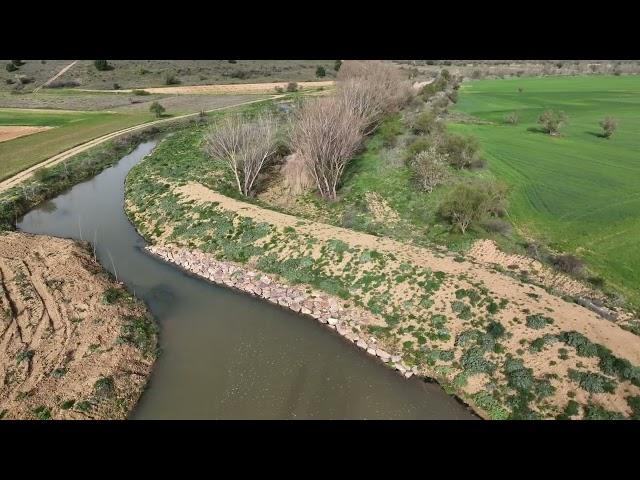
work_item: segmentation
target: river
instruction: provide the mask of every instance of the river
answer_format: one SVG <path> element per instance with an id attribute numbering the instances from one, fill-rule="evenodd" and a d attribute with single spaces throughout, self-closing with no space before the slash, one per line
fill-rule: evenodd
<path id="1" fill-rule="evenodd" d="M 146 302 L 159 325 L 161 352 L 146 390 L 129 418 L 136 419 L 474 419 L 475 415 L 436 385 L 414 378 L 407 380 L 314 321 L 260 300 L 192 277 L 144 253 L 145 241 L 137 233 L 123 211 L 124 181 L 129 170 L 153 149 L 157 141 L 148 141 L 140 145 L 111 168 L 32 210 L 17 223 L 21 231 L 90 241 L 94 244 L 98 261 Z"/>

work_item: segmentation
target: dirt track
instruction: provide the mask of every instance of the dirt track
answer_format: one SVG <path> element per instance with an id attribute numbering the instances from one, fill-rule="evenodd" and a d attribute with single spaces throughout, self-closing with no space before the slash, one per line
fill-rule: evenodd
<path id="1" fill-rule="evenodd" d="M 43 87 L 48 85 L 54 81 L 65 73 L 74 66 L 77 62 L 77 59 L 70 64 L 61 69 L 58 73 L 49 79 L 41 85 L 37 87 L 33 90 L 33 93 L 37 93 Z"/>
<path id="2" fill-rule="evenodd" d="M 276 82 L 272 83 L 236 84 L 223 84 L 184 86 L 153 87 L 141 89 L 153 94 L 245 94 L 274 93 L 277 86 L 286 90 L 288 82 Z M 298 87 L 302 90 L 322 87 L 326 88 L 334 85 L 335 81 L 317 81 L 313 82 L 297 82 Z M 89 90 L 77 89 L 81 91 L 106 92 L 115 93 L 131 93 L 133 89 L 121 90 Z"/>

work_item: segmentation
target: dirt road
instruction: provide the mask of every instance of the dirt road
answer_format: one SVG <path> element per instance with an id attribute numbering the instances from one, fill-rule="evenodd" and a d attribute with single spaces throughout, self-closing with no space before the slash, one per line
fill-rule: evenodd
<path id="1" fill-rule="evenodd" d="M 66 66 L 62 69 L 55 75 L 49 79 L 44 83 L 33 90 L 33 93 L 37 93 L 43 87 L 48 85 L 68 71 L 71 68 L 79 61 L 75 60 L 70 64 Z"/>
<path id="2" fill-rule="evenodd" d="M 271 93 L 275 92 L 276 87 L 286 89 L 288 82 L 275 82 L 271 83 L 237 84 L 220 84 L 206 85 L 153 87 L 141 89 L 153 94 L 224 94 L 250 94 Z M 334 86 L 335 81 L 316 81 L 312 82 L 297 82 L 298 88 L 302 90 L 321 87 L 326 88 Z M 123 90 L 106 90 L 84 89 L 76 89 L 82 91 L 117 93 L 131 93 L 133 89 Z"/>

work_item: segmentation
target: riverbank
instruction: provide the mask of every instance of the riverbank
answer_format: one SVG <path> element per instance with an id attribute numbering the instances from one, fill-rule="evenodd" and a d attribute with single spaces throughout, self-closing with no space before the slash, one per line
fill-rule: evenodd
<path id="1" fill-rule="evenodd" d="M 190 273 L 222 286 L 239 290 L 245 293 L 259 297 L 269 302 L 317 320 L 371 355 L 378 357 L 384 363 L 388 363 L 406 378 L 410 378 L 419 371 L 416 366 L 410 367 L 402 363 L 402 353 L 394 349 L 387 352 L 374 336 L 370 335 L 366 330 L 368 326 L 377 327 L 385 325 L 384 319 L 362 308 L 349 305 L 339 298 L 327 294 L 312 288 L 297 288 L 269 275 L 253 270 L 244 268 L 241 264 L 225 261 L 218 261 L 213 255 L 191 250 L 167 246 L 157 246 L 151 245 L 146 247 L 147 252 Z"/>
<path id="2" fill-rule="evenodd" d="M 54 237 L 7 232 L 0 235 L 0 304 L 2 333 L 0 339 L 0 417 L 10 419 L 125 419 L 143 391 L 155 359 L 157 338 L 155 324 L 144 305 L 110 277 L 93 257 L 88 245 Z"/>
<path id="3" fill-rule="evenodd" d="M 280 277 L 284 284 L 319 291 L 339 299 L 344 308 L 359 307 L 385 322 L 360 325 L 370 340 L 388 355 L 401 355 L 401 362 L 419 375 L 435 379 L 449 391 L 460 397 L 484 418 L 627 418 L 637 415 L 636 400 L 640 395 L 639 337 L 583 307 L 517 278 L 456 255 L 303 219 L 230 198 L 210 188 L 212 173 L 190 142 L 198 142 L 197 133 L 187 133 L 161 142 L 153 154 L 133 169 L 127 179 L 125 210 L 143 236 L 158 247 L 178 247 L 207 254 L 220 261 L 244 265 L 246 269 Z M 186 153 L 178 157 L 172 154 L 176 148 Z"/>

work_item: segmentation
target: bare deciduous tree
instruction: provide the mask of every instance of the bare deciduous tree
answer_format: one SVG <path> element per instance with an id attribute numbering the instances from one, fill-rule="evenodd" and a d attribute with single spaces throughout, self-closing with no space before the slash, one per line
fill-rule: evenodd
<path id="1" fill-rule="evenodd" d="M 403 77 L 399 69 L 393 65 L 378 61 L 345 61 L 337 75 L 337 98 L 362 118 L 364 133 L 369 134 L 374 130 L 385 114 L 395 111 L 410 99 L 413 94 L 411 82 Z"/>
<path id="2" fill-rule="evenodd" d="M 307 99 L 296 111 L 296 120 L 293 125 L 291 136 L 291 143 L 293 148 L 304 160 L 308 170 L 314 179 L 319 192 L 324 198 L 335 199 L 338 185 L 347 164 L 359 146 L 363 138 L 363 119 L 344 102 L 335 97 Z"/>
<path id="3" fill-rule="evenodd" d="M 239 115 L 232 115 L 226 116 L 213 125 L 206 139 L 206 150 L 211 156 L 219 158 L 226 162 L 234 175 L 239 192 L 246 196 L 253 196 L 256 178 L 266 163 L 276 151 L 275 137 L 277 128 L 275 119 L 270 115 L 264 114 L 250 121 Z"/>

